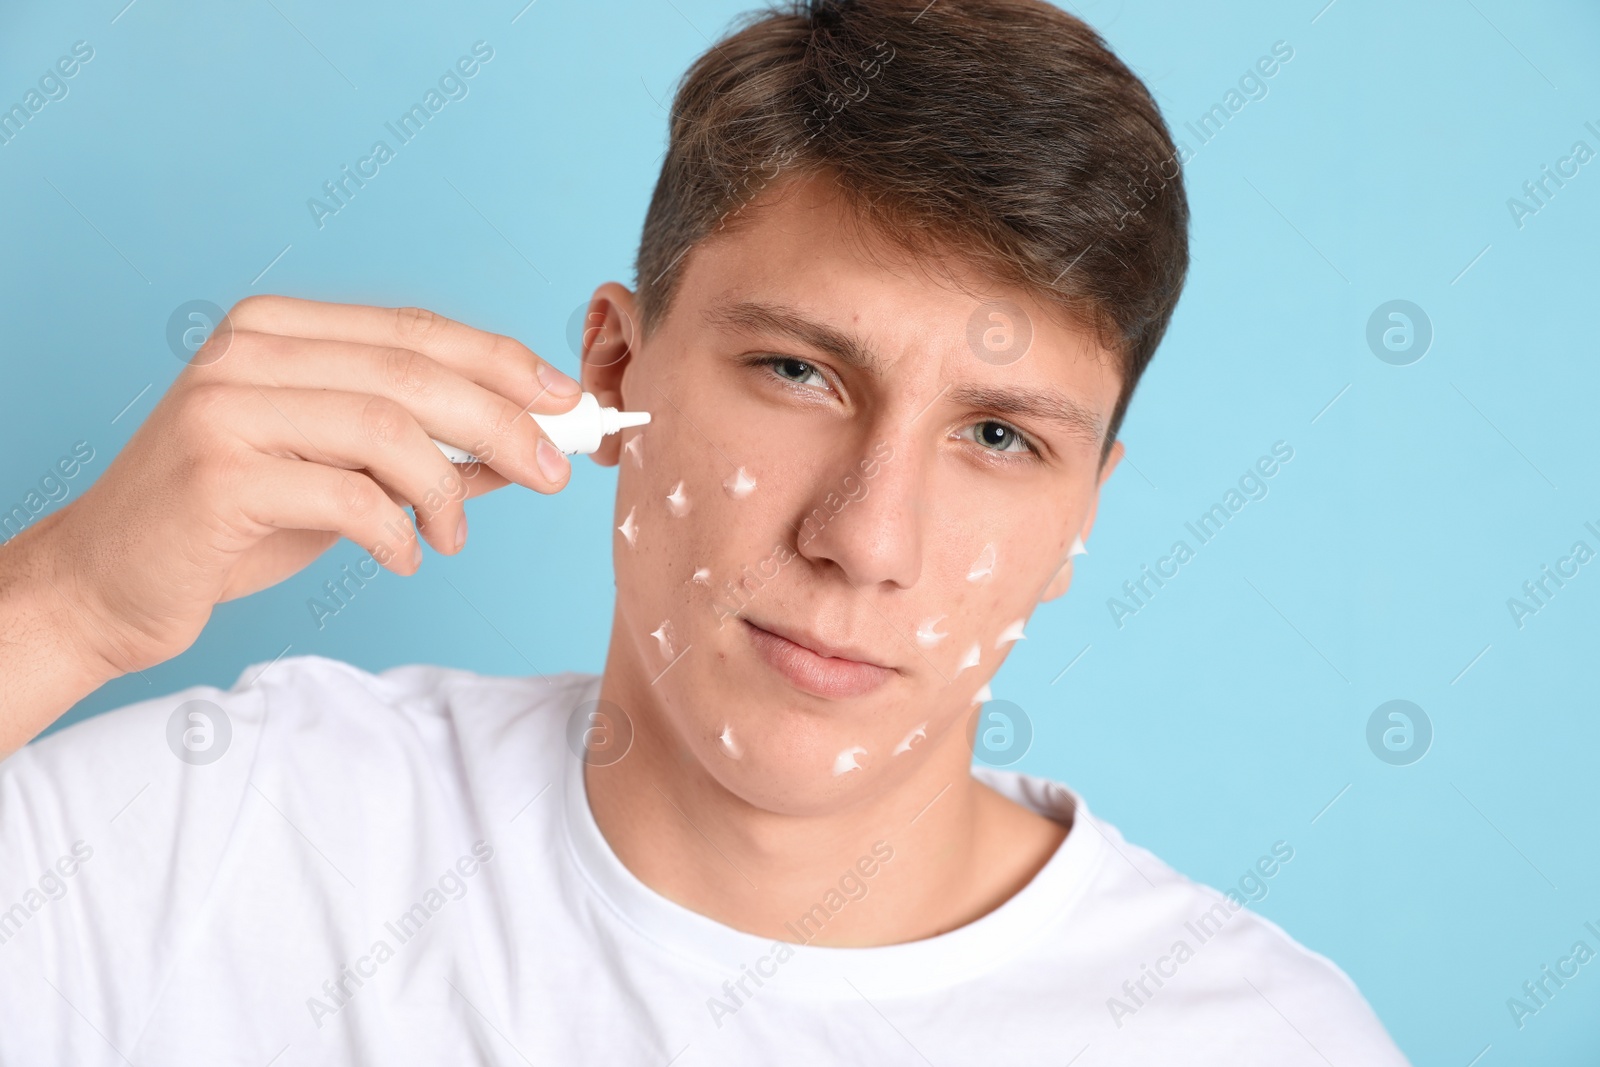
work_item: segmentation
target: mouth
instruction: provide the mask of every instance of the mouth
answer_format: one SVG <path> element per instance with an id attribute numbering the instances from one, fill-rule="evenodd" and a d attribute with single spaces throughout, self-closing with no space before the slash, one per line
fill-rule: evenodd
<path id="1" fill-rule="evenodd" d="M 896 671 L 892 668 L 854 657 L 864 655 L 860 651 L 831 646 L 795 629 L 780 633 L 755 624 L 746 618 L 742 620 L 754 646 L 768 665 L 797 688 L 817 696 L 836 699 L 861 696 L 880 688 Z"/>

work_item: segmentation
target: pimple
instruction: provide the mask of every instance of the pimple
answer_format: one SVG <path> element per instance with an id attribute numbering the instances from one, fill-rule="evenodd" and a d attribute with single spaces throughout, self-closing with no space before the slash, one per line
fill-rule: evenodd
<path id="1" fill-rule="evenodd" d="M 691 506 L 686 490 L 684 481 L 680 480 L 666 499 L 672 514 L 677 517 L 682 517 L 688 514 Z"/>
<path id="2" fill-rule="evenodd" d="M 756 488 L 756 483 L 741 465 L 735 473 L 723 482 L 723 486 L 730 496 L 737 500 L 742 500 L 749 496 Z"/>
<path id="3" fill-rule="evenodd" d="M 624 537 L 631 548 L 636 547 L 636 540 L 638 529 L 635 518 L 636 507 L 631 507 L 629 512 L 622 524 L 617 527 Z"/>
<path id="4" fill-rule="evenodd" d="M 892 754 L 897 755 L 908 752 L 917 744 L 926 739 L 926 728 L 928 724 L 924 722 L 913 728 L 894 750 Z"/>
<path id="5" fill-rule="evenodd" d="M 854 746 L 844 750 L 836 757 L 833 768 L 833 776 L 841 776 L 851 771 L 860 770 L 860 765 L 857 760 L 857 756 L 864 756 L 868 753 L 864 747 Z"/>
<path id="6" fill-rule="evenodd" d="M 986 579 L 993 574 L 996 560 L 996 551 L 993 542 L 986 544 L 976 561 L 972 565 L 967 576 L 968 582 L 978 582 Z"/>
<path id="7" fill-rule="evenodd" d="M 924 620 L 918 627 L 916 634 L 919 645 L 924 648 L 932 648 L 950 634 L 943 632 L 937 632 L 936 627 L 946 616 L 940 615 Z"/>
<path id="8" fill-rule="evenodd" d="M 663 658 L 669 661 L 674 658 L 675 651 L 672 639 L 672 631 L 670 619 L 666 619 L 649 635 L 657 639 L 659 649 Z"/>
<path id="9" fill-rule="evenodd" d="M 1001 633 L 995 644 L 996 650 L 1008 644 L 1025 638 L 1024 629 L 1027 621 L 1026 617 L 1015 621 L 1007 626 Z"/>

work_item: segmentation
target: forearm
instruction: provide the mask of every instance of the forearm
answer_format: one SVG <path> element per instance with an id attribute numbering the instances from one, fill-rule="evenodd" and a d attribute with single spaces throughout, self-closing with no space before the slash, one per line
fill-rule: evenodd
<path id="1" fill-rule="evenodd" d="M 93 625 L 83 605 L 74 602 L 72 582 L 54 570 L 45 546 L 57 515 L 52 515 L 0 547 L 0 759 L 7 757 L 36 736 L 79 700 L 119 674 L 84 639 L 85 629 Z"/>

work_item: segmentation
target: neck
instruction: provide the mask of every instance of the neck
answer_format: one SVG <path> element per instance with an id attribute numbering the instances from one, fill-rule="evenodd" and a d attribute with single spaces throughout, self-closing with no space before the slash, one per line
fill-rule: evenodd
<path id="1" fill-rule="evenodd" d="M 677 738 L 660 706 L 660 692 L 629 665 L 614 642 L 599 696 L 633 712 L 634 738 L 626 757 L 614 763 L 585 765 L 585 788 L 598 827 L 618 859 L 645 885 L 676 903 L 741 931 L 778 940 L 840 946 L 885 945 L 926 938 L 968 923 L 999 906 L 1036 874 L 1063 839 L 1066 829 L 1014 804 L 973 780 L 960 730 L 947 731 L 908 776 L 844 809 L 813 815 L 782 814 L 753 806 L 718 782 Z"/>

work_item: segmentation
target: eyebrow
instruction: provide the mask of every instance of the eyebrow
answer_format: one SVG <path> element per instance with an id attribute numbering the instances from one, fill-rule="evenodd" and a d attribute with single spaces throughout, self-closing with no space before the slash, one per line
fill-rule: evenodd
<path id="1" fill-rule="evenodd" d="M 775 334 L 793 339 L 882 380 L 886 367 L 876 354 L 848 334 L 808 318 L 793 308 L 756 301 L 744 301 L 709 309 L 703 314 L 709 323 L 757 333 Z M 1025 390 L 967 384 L 949 387 L 940 394 L 960 405 L 985 409 L 1004 416 L 1050 422 L 1098 447 L 1104 439 L 1104 424 L 1094 409 L 1055 389 L 1030 387 Z"/>
<path id="2" fill-rule="evenodd" d="M 704 315 L 710 323 L 755 332 L 785 336 L 833 356 L 841 362 L 881 379 L 885 369 L 878 357 L 850 335 L 808 318 L 794 309 L 755 301 L 741 301 L 724 307 L 708 309 Z"/>
<path id="3" fill-rule="evenodd" d="M 1064 393 L 1045 388 L 1030 388 L 1026 392 L 1001 388 L 967 385 L 952 387 L 947 393 L 956 403 L 1013 417 L 1054 423 L 1071 435 L 1078 437 L 1097 447 L 1103 442 L 1104 430 L 1100 417 L 1092 410 Z"/>

